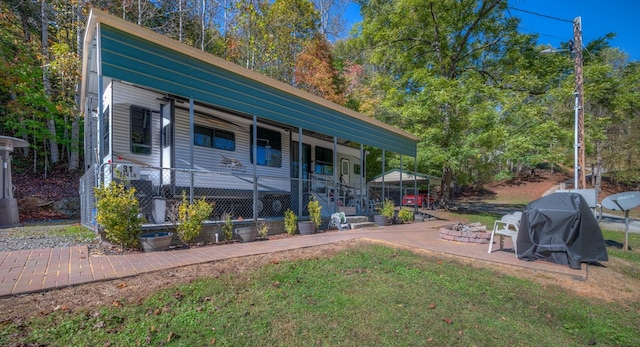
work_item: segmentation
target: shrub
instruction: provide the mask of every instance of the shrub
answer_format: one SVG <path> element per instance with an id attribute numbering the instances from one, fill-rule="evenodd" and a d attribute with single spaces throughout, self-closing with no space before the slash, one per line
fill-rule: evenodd
<path id="1" fill-rule="evenodd" d="M 206 202 L 204 198 L 197 200 L 194 204 L 190 203 L 186 196 L 186 193 L 183 189 L 182 194 L 182 201 L 178 208 L 178 213 L 177 220 L 174 220 L 174 225 L 179 238 L 184 243 L 188 243 L 199 235 L 203 223 L 209 216 L 214 208 L 210 204 Z"/>
<path id="2" fill-rule="evenodd" d="M 287 233 L 291 235 L 294 235 L 297 229 L 297 216 L 291 209 L 287 209 L 285 212 L 284 217 L 284 228 Z"/>
<path id="3" fill-rule="evenodd" d="M 261 238 L 265 238 L 268 234 L 269 230 L 269 226 L 266 222 L 262 221 L 260 222 L 259 222 L 257 226 L 258 234 L 259 234 Z"/>
<path id="4" fill-rule="evenodd" d="M 144 218 L 140 216 L 140 210 L 138 201 L 135 196 L 135 188 L 125 189 L 124 184 L 113 181 L 107 187 L 103 186 L 94 188 L 95 195 L 97 199 L 96 209 L 97 209 L 96 219 L 99 225 L 104 229 L 106 237 L 109 241 L 119 245 L 124 249 L 136 247 L 138 243 L 137 237 L 140 232 Z"/>
<path id="5" fill-rule="evenodd" d="M 395 206 L 393 202 L 389 199 L 385 199 L 381 211 L 381 215 L 389 218 L 393 218 L 395 213 Z"/>
<path id="6" fill-rule="evenodd" d="M 413 211 L 410 210 L 405 208 L 401 208 L 398 213 L 398 216 L 402 222 L 403 223 L 407 223 L 413 220 L 414 216 L 414 215 Z"/>
<path id="7" fill-rule="evenodd" d="M 307 207 L 309 212 L 310 217 L 310 221 L 314 222 L 316 226 L 316 229 L 319 228 L 322 222 L 321 215 L 321 208 L 323 208 L 319 205 L 319 201 L 315 200 L 310 200 L 308 203 Z"/>
<path id="8" fill-rule="evenodd" d="M 232 215 L 229 213 L 225 213 L 223 214 L 224 224 L 222 225 L 222 229 L 226 240 L 232 240 L 233 238 L 233 228 Z"/>

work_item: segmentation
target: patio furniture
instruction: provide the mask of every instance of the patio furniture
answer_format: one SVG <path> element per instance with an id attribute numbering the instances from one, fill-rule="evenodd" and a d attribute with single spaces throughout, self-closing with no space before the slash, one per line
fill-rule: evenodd
<path id="1" fill-rule="evenodd" d="M 338 230 L 342 231 L 343 230 L 349 230 L 350 226 L 347 222 L 346 217 L 344 212 L 338 212 L 340 213 L 335 213 L 331 215 L 331 219 L 330 226 L 338 228 Z"/>
<path id="2" fill-rule="evenodd" d="M 517 236 L 519 228 L 520 219 L 522 215 L 522 212 L 514 212 L 514 213 L 505 215 L 499 220 L 495 221 L 490 240 L 489 245 L 488 253 L 492 252 L 493 241 L 496 234 L 499 236 L 499 243 L 500 249 L 504 249 L 504 237 L 507 236 L 511 237 L 515 253 L 517 256 L 516 244 Z"/>

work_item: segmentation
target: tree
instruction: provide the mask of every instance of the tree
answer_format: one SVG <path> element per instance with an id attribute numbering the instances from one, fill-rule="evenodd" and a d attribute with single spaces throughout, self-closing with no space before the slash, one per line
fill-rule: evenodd
<path id="1" fill-rule="evenodd" d="M 500 81 L 492 72 L 499 72 L 499 62 L 506 54 L 505 46 L 520 44 L 517 33 L 517 20 L 505 14 L 507 2 L 499 0 L 476 1 L 472 0 L 453 1 L 447 0 L 435 2 L 407 0 L 389 1 L 380 0 L 360 2 L 363 16 L 362 29 L 362 39 L 371 51 L 371 64 L 375 65 L 378 72 L 375 84 L 379 90 L 386 90 L 383 107 L 377 111 L 377 117 L 408 129 L 421 136 L 427 145 L 420 147 L 427 151 L 418 155 L 440 165 L 442 170 L 441 203 L 445 208 L 449 202 L 451 184 L 456 172 L 460 171 L 469 159 L 478 160 L 495 154 L 493 145 L 501 134 L 500 119 L 501 98 L 506 98 L 506 94 L 500 92 Z"/>
<path id="2" fill-rule="evenodd" d="M 294 68 L 296 57 L 302 50 L 305 44 L 316 36 L 318 25 L 318 14 L 313 5 L 309 0 L 276 0 L 266 13 L 266 40 L 271 48 L 268 52 L 269 56 L 265 58 L 266 64 L 262 71 L 271 77 L 292 85 L 294 84 Z"/>
<path id="3" fill-rule="evenodd" d="M 345 100 L 342 91 L 342 84 L 339 78 L 337 70 L 333 67 L 333 58 L 331 54 L 331 46 L 322 35 L 318 35 L 315 39 L 307 43 L 302 51 L 297 57 L 295 69 L 295 86 L 316 95 L 338 104 L 344 104 Z"/>

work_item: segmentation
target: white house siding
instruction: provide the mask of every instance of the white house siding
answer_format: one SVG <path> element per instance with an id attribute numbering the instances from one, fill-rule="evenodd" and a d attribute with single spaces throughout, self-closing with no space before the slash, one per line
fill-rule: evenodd
<path id="1" fill-rule="evenodd" d="M 253 165 L 250 160 L 250 130 L 253 121 L 214 110 L 200 107 L 196 107 L 196 113 L 193 118 L 196 125 L 222 130 L 234 133 L 235 139 L 235 151 L 229 151 L 198 146 L 193 146 L 193 152 L 194 162 L 193 169 L 213 171 L 213 174 L 194 176 L 194 183 L 196 187 L 205 187 L 242 190 L 253 190 Z M 257 166 L 257 176 L 269 176 L 269 178 L 261 177 L 258 189 L 262 191 L 289 191 L 290 162 L 289 135 L 281 129 L 274 128 L 258 124 L 262 127 L 266 127 L 280 132 L 282 136 L 282 165 L 278 168 L 273 167 Z M 190 155 L 191 141 L 189 121 L 189 112 L 181 109 L 175 109 L 175 168 L 191 169 Z M 188 174 L 178 172 L 176 176 L 176 185 L 181 186 L 189 185 L 191 178 Z M 240 164 L 228 165 L 222 164 L 222 159 L 228 159 Z M 218 118 L 207 117 L 201 114 L 211 115 Z M 279 179 L 271 179 L 275 176 Z"/>
<path id="2" fill-rule="evenodd" d="M 111 142 L 112 150 L 109 157 L 104 160 L 110 160 L 114 163 L 128 163 L 142 166 L 159 167 L 161 163 L 161 157 L 162 153 L 160 147 L 161 122 L 160 107 L 162 94 L 154 92 L 117 81 L 113 81 L 112 85 L 111 126 Z M 132 153 L 130 149 L 130 106 L 137 106 L 147 108 L 151 110 L 151 151 L 150 155 L 138 154 Z M 152 180 L 155 187 L 160 184 L 160 171 L 151 169 L 146 171 L 143 167 L 140 173 L 141 179 Z"/>

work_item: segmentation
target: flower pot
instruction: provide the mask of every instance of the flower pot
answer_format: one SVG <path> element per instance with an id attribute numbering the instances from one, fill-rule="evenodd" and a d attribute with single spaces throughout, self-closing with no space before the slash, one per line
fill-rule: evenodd
<path id="1" fill-rule="evenodd" d="M 145 252 L 164 251 L 168 249 L 171 244 L 173 236 L 173 232 L 158 232 L 156 233 L 149 233 L 143 234 L 138 237 L 143 249 Z"/>
<path id="2" fill-rule="evenodd" d="M 314 233 L 315 231 L 316 226 L 315 222 L 309 221 L 301 221 L 303 222 L 298 222 L 298 228 L 301 235 L 309 235 Z"/>
<path id="3" fill-rule="evenodd" d="M 236 229 L 236 233 L 242 240 L 242 242 L 249 242 L 253 241 L 257 238 L 258 234 L 257 229 L 255 226 L 250 226 L 246 227 L 241 227 Z"/>
<path id="4" fill-rule="evenodd" d="M 377 226 L 386 226 L 388 222 L 388 217 L 386 216 L 378 215 L 374 215 L 374 221 Z"/>

